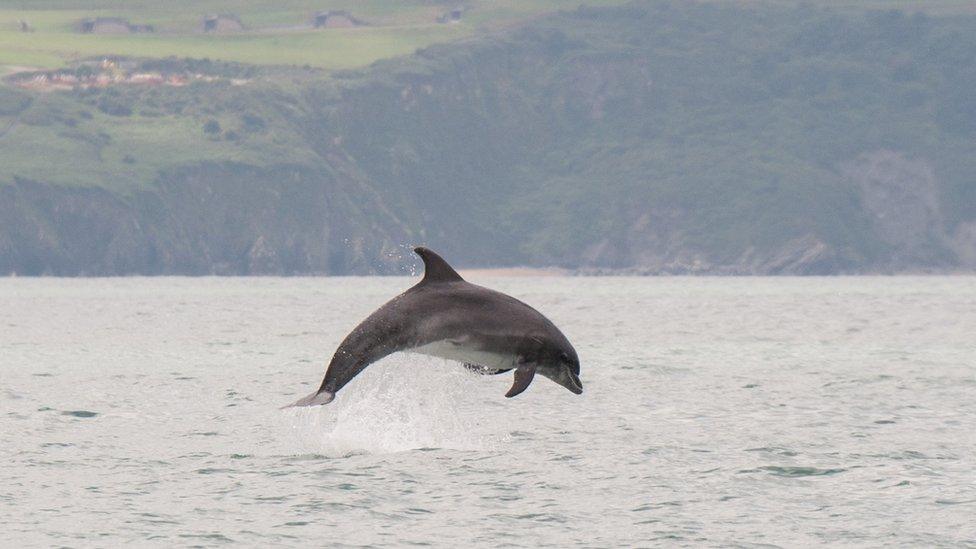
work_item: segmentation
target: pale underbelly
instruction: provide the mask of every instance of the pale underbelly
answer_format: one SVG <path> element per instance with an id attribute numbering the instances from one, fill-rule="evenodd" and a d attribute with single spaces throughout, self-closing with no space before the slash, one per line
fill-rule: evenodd
<path id="1" fill-rule="evenodd" d="M 515 367 L 516 356 L 511 354 L 497 353 L 474 349 L 447 340 L 443 340 L 407 350 L 405 351 L 439 358 L 478 365 L 491 369 L 509 369 Z"/>

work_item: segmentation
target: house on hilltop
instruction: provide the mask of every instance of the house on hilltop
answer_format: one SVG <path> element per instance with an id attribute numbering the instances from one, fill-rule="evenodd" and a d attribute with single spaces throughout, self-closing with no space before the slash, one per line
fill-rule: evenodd
<path id="1" fill-rule="evenodd" d="M 353 16 L 348 12 L 343 10 L 318 11 L 314 16 L 313 21 L 314 28 L 347 28 L 366 25 L 366 22 L 359 19 Z"/>
<path id="2" fill-rule="evenodd" d="M 217 14 L 206 15 L 203 21 L 203 31 L 215 33 L 234 32 L 244 31 L 244 25 L 237 16 L 229 14 L 221 15 Z"/>
<path id="3" fill-rule="evenodd" d="M 142 33 L 154 32 L 154 26 L 146 24 L 132 24 L 126 19 L 115 17 L 100 17 L 96 18 L 87 18 L 81 21 L 77 27 L 80 32 L 88 34 L 119 34 Z"/>

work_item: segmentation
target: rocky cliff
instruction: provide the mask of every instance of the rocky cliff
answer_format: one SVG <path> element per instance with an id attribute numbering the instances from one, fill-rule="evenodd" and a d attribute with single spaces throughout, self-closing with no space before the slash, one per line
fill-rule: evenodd
<path id="1" fill-rule="evenodd" d="M 277 166 L 266 169 L 230 164 L 215 164 L 185 168 L 160 178 L 150 189 L 123 195 L 96 188 L 61 187 L 25 180 L 0 188 L 0 272 L 24 275 L 92 276 L 142 274 L 230 275 L 381 273 L 395 272 L 397 262 L 390 257 L 402 252 L 393 243 L 410 242 L 412 234 L 394 218 L 374 215 L 366 196 L 352 195 L 336 180 L 297 166 Z"/>

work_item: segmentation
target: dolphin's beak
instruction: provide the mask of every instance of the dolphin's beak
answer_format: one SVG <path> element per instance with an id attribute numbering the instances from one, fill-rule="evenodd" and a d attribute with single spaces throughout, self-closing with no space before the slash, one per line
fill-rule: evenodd
<path id="1" fill-rule="evenodd" d="M 583 390 L 582 383 L 578 376 L 573 372 L 572 372 L 568 366 L 563 366 L 558 383 L 577 395 L 582 394 Z"/>
<path id="2" fill-rule="evenodd" d="M 539 370 L 540 374 L 560 385 L 577 395 L 583 393 L 582 383 L 579 378 L 568 365 L 563 364 L 556 368 L 543 368 Z"/>

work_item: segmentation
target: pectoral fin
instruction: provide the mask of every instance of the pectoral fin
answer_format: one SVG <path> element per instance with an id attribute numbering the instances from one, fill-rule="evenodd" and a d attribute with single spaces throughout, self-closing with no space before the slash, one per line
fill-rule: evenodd
<path id="1" fill-rule="evenodd" d="M 523 392 L 529 385 L 533 379 L 536 372 L 536 366 L 533 364 L 522 364 L 516 369 L 514 375 L 514 382 L 511 388 L 505 395 L 508 398 L 513 397 Z"/>

